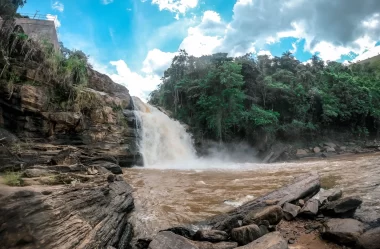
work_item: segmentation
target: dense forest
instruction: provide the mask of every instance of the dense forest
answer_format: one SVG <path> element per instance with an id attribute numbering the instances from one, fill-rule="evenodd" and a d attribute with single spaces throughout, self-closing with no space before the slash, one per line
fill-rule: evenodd
<path id="1" fill-rule="evenodd" d="M 343 133 L 362 138 L 378 135 L 380 122 L 380 63 L 344 65 L 340 62 L 324 61 L 314 54 L 309 63 L 301 63 L 289 52 L 283 53 L 281 57 L 257 56 L 250 54 L 241 57 L 231 58 L 225 52 L 208 56 L 192 57 L 183 50 L 174 58 L 171 65 L 165 72 L 161 83 L 156 90 L 151 93 L 149 103 L 162 107 L 173 112 L 174 117 L 189 125 L 196 138 L 227 142 L 242 140 L 252 143 L 262 140 L 282 140 L 287 141 L 306 140 L 338 133 Z"/>

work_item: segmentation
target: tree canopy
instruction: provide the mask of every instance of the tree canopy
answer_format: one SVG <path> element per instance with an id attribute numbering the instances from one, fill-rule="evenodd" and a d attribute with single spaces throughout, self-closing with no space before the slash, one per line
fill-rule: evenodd
<path id="1" fill-rule="evenodd" d="M 222 141 L 230 141 L 236 139 L 244 139 L 251 142 L 257 141 L 264 138 L 291 139 L 303 137 L 308 138 L 333 130 L 346 131 L 359 136 L 365 136 L 378 133 L 380 122 L 380 64 L 354 64 L 347 66 L 337 62 L 323 61 L 317 56 L 313 56 L 310 63 L 301 63 L 289 52 L 284 52 L 281 57 L 257 56 L 247 54 L 241 57 L 233 58 L 224 53 L 198 57 L 190 56 L 182 49 L 174 58 L 171 65 L 164 73 L 161 83 L 156 90 L 151 93 L 149 102 L 154 105 L 159 105 L 173 112 L 175 117 L 189 125 L 196 137 L 212 139 Z"/>
<path id="2" fill-rule="evenodd" d="M 28 1 L 24 0 L 0 0 L 0 17 L 5 18 L 13 17 L 16 13 L 19 7 L 23 7 L 26 2 Z"/>

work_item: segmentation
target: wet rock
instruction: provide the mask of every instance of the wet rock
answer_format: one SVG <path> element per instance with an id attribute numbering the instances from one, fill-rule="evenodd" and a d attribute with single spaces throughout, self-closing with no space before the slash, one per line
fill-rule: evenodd
<path id="1" fill-rule="evenodd" d="M 328 152 L 336 152 L 335 148 L 331 147 L 325 147 L 325 151 Z"/>
<path id="2" fill-rule="evenodd" d="M 297 149 L 296 154 L 297 157 L 300 158 L 308 156 L 308 152 L 306 150 L 302 149 Z"/>
<path id="3" fill-rule="evenodd" d="M 97 161 L 93 163 L 92 162 L 91 166 L 98 167 L 102 167 L 106 169 L 114 174 L 121 174 L 123 173 L 121 167 L 117 164 L 107 161 Z"/>
<path id="4" fill-rule="evenodd" d="M 325 142 L 323 145 L 328 147 L 335 148 L 338 146 L 334 143 L 330 142 Z"/>
<path id="5" fill-rule="evenodd" d="M 185 249 L 199 249 L 196 245 L 192 243 L 187 239 L 183 237 L 168 231 L 162 231 L 164 232 L 160 232 L 157 234 L 149 245 L 148 249 L 180 249 L 178 248 Z"/>
<path id="6" fill-rule="evenodd" d="M 362 199 L 358 197 L 347 197 L 331 202 L 329 202 L 322 206 L 320 210 L 323 214 L 332 215 L 334 216 L 337 215 L 353 214 L 356 209 L 361 205 L 362 201 Z"/>
<path id="7" fill-rule="evenodd" d="M 292 203 L 285 203 L 283 207 L 283 213 L 286 220 L 290 220 L 294 219 L 297 216 L 301 209 L 299 206 L 291 204 Z"/>
<path id="8" fill-rule="evenodd" d="M 330 202 L 335 201 L 342 197 L 342 193 L 343 194 L 341 189 L 331 189 L 327 190 L 321 189 L 319 193 L 315 196 L 313 198 L 318 200 L 321 205 L 325 204 L 328 200 Z"/>
<path id="9" fill-rule="evenodd" d="M 164 230 L 161 231 L 169 231 L 176 234 L 184 237 L 189 239 L 193 239 L 195 232 L 192 230 L 188 228 L 184 227 L 174 227 Z"/>
<path id="10" fill-rule="evenodd" d="M 133 228 L 132 224 L 128 223 L 127 223 L 122 234 L 122 235 L 119 240 L 117 249 L 127 249 L 131 248 L 130 242 L 131 242 L 133 235 Z"/>
<path id="11" fill-rule="evenodd" d="M 287 242 L 282 236 L 279 232 L 274 232 L 265 235 L 254 241 L 244 246 L 238 247 L 236 248 L 241 249 L 288 249 L 288 244 Z"/>
<path id="12" fill-rule="evenodd" d="M 240 227 L 241 225 L 241 223 L 244 217 L 243 215 L 232 215 L 234 216 L 229 216 L 218 222 L 212 227 L 212 229 L 226 231 L 226 232 L 230 232 L 233 228 Z"/>
<path id="13" fill-rule="evenodd" d="M 320 153 L 321 151 L 322 150 L 318 147 L 316 147 L 313 149 L 314 153 Z"/>
<path id="14" fill-rule="evenodd" d="M 358 244 L 357 242 L 358 248 L 365 249 L 380 249 L 380 227 L 378 227 L 367 231 L 361 235 L 358 239 Z"/>
<path id="15" fill-rule="evenodd" d="M 234 228 L 231 232 L 231 236 L 232 240 L 237 241 L 239 245 L 245 245 L 255 240 L 268 233 L 268 231 L 264 225 L 260 227 L 254 224 L 250 225 L 237 228 Z"/>
<path id="16" fill-rule="evenodd" d="M 318 200 L 314 199 L 311 199 L 307 201 L 302 209 L 301 208 L 300 215 L 312 217 L 317 215 L 318 213 L 319 204 Z"/>
<path id="17" fill-rule="evenodd" d="M 302 207 L 305 205 L 305 201 L 303 199 L 299 199 L 301 200 L 298 200 L 298 204 L 301 208 Z"/>
<path id="18" fill-rule="evenodd" d="M 360 235 L 362 235 L 364 231 L 364 227 L 363 223 L 353 219 L 329 219 L 324 225 L 326 230 L 322 233 L 322 237 L 327 240 L 343 245 L 355 245 Z"/>
<path id="19" fill-rule="evenodd" d="M 270 225 L 275 225 L 279 223 L 283 217 L 283 212 L 281 207 L 276 205 L 275 205 L 273 206 L 272 206 L 257 208 L 249 212 L 245 217 L 243 221 L 244 226 L 245 225 L 254 224 L 261 225 L 264 220 L 268 221 Z"/>
<path id="20" fill-rule="evenodd" d="M 152 239 L 146 238 L 140 238 L 140 240 L 139 238 L 135 244 L 136 249 L 146 249 L 148 248 L 150 243 L 151 243 Z"/>
<path id="21" fill-rule="evenodd" d="M 194 240 L 204 241 L 213 242 L 217 242 L 224 241 L 228 240 L 229 235 L 224 231 L 216 230 L 198 230 L 194 236 Z"/>

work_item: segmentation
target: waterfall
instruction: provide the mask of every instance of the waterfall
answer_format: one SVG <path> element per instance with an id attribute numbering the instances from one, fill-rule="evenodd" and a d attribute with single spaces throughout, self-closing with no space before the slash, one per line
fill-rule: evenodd
<path id="1" fill-rule="evenodd" d="M 177 121 L 174 120 L 156 108 L 148 104 L 143 103 L 138 97 L 132 97 L 135 110 L 136 122 L 138 122 L 138 134 L 139 144 L 138 142 L 139 149 L 144 161 L 144 165 L 149 166 L 174 162 L 181 162 L 196 159 L 196 154 L 191 136 L 186 130 L 184 126 Z"/>

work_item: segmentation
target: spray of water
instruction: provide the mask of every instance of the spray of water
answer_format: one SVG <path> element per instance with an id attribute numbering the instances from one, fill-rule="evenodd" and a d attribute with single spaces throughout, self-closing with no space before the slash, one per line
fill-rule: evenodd
<path id="1" fill-rule="evenodd" d="M 253 162 L 255 162 L 255 153 L 253 149 L 245 144 L 223 145 L 216 143 L 208 147 L 208 156 L 203 158 L 197 158 L 196 153 L 191 136 L 180 122 L 172 119 L 167 115 L 151 105 L 143 103 L 139 98 L 133 97 L 136 117 L 140 127 L 138 136 L 139 138 L 139 148 L 143 158 L 145 168 L 180 169 L 184 170 L 189 169 L 195 170 L 212 169 L 232 169 L 251 167 Z"/>

